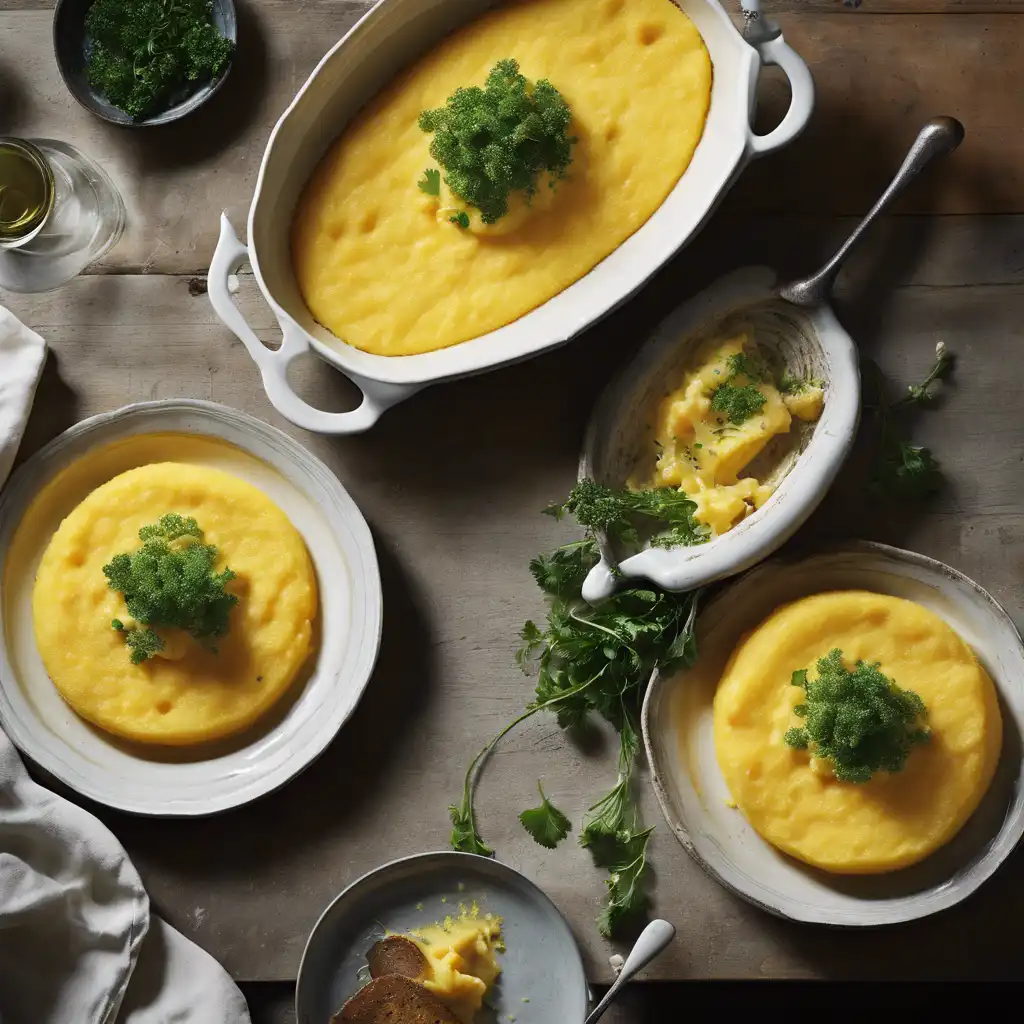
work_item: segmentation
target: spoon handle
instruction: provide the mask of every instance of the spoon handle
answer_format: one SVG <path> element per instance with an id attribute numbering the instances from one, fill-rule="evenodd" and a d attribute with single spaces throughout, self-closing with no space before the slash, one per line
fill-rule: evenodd
<path id="1" fill-rule="evenodd" d="M 835 254 L 821 269 L 811 276 L 785 285 L 778 290 L 779 297 L 795 305 L 805 308 L 815 308 L 827 303 L 836 277 L 851 250 L 870 226 L 921 172 L 926 166 L 939 157 L 947 155 L 958 147 L 964 136 L 963 124 L 951 117 L 937 117 L 926 123 L 921 130 L 898 171 L 885 191 Z"/>
<path id="2" fill-rule="evenodd" d="M 675 936 L 675 927 L 665 920 L 657 919 L 649 923 L 640 935 L 625 962 L 618 976 L 604 997 L 585 1020 L 584 1024 L 596 1024 L 616 997 L 622 987 L 637 973 L 665 949 Z"/>

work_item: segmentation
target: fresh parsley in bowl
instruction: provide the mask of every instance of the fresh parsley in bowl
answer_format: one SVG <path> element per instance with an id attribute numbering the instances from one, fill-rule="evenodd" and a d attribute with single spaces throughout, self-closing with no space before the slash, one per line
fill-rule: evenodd
<path id="1" fill-rule="evenodd" d="M 155 125 L 172 122 L 198 108 L 220 88 L 227 75 L 235 52 L 237 25 L 233 0 L 58 0 L 54 20 L 54 45 L 58 66 L 70 91 L 80 103 L 105 120 L 124 125 Z"/>

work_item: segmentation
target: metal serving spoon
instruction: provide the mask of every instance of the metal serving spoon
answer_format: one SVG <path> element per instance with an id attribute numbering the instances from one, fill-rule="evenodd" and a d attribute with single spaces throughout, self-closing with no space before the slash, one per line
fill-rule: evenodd
<path id="1" fill-rule="evenodd" d="M 835 434 L 845 440 L 819 461 L 828 471 L 819 470 L 819 480 L 806 491 L 813 494 L 790 524 L 775 519 L 775 525 L 741 539 L 727 533 L 714 545 L 672 549 L 649 548 L 618 562 L 606 535 L 598 533 L 601 561 L 591 569 L 582 587 L 582 597 L 593 605 L 607 598 L 628 579 L 646 578 L 671 591 L 691 590 L 748 568 L 776 550 L 809 515 L 835 476 L 852 443 L 859 403 L 858 377 L 855 363 L 851 363 L 845 384 L 858 388 L 857 397 L 848 403 L 847 427 Z M 780 286 L 774 285 L 757 302 L 776 298 L 809 311 L 808 315 L 839 337 L 852 359 L 853 345 L 828 307 L 832 287 L 844 261 L 869 227 L 931 162 L 954 151 L 965 136 L 962 123 L 951 117 L 938 117 L 924 124 L 889 186 L 835 254 L 822 268 L 808 277 Z M 581 471 L 600 480 L 605 475 L 595 454 L 599 447 L 598 438 L 615 434 L 620 410 L 643 383 L 643 375 L 659 365 L 649 346 L 675 345 L 678 333 L 694 332 L 690 308 L 701 308 L 705 323 L 713 321 L 720 298 L 710 298 L 717 288 L 724 291 L 730 274 L 673 313 L 625 372 L 607 391 L 588 426 Z M 791 512 L 795 500 L 788 501 Z"/>
<path id="2" fill-rule="evenodd" d="M 587 1017 L 584 1024 L 596 1024 L 620 992 L 621 988 L 631 980 L 633 976 L 660 954 L 669 944 L 675 936 L 675 927 L 665 920 L 657 919 L 647 925 L 637 940 L 615 981 L 601 1001 Z"/>
<path id="3" fill-rule="evenodd" d="M 835 280 L 848 255 L 873 222 L 877 219 L 932 160 L 949 154 L 959 146 L 964 137 L 964 127 L 958 120 L 947 116 L 933 118 L 923 126 L 900 168 L 885 191 L 830 260 L 814 274 L 779 288 L 777 293 L 780 298 L 801 308 L 816 308 L 828 303 Z"/>

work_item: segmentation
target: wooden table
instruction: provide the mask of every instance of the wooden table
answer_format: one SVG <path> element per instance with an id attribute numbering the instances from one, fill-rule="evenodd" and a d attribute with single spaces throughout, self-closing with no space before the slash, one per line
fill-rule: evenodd
<path id="1" fill-rule="evenodd" d="M 137 400 L 185 395 L 247 409 L 299 437 L 335 470 L 373 526 L 383 575 L 386 613 L 380 664 L 355 717 L 316 765 L 273 797 L 214 819 L 189 822 L 138 819 L 96 809 L 130 850 L 160 912 L 244 980 L 294 979 L 306 935 L 323 906 L 349 881 L 388 858 L 446 845 L 448 803 L 457 796 L 466 760 L 529 699 L 531 687 L 511 661 L 517 628 L 543 606 L 525 568 L 529 557 L 573 535 L 537 511 L 571 487 L 583 422 L 600 387 L 674 303 L 725 269 L 762 260 L 789 274 L 815 265 L 875 198 L 922 121 L 936 113 L 955 114 L 968 128 L 963 148 L 922 182 L 865 246 L 841 284 L 839 313 L 851 332 L 896 382 L 907 383 L 927 370 L 935 341 L 943 338 L 961 361 L 942 407 L 922 415 L 913 436 L 934 449 L 950 479 L 945 493 L 924 509 L 878 510 L 863 498 L 863 459 L 855 459 L 802 538 L 861 536 L 895 542 L 944 559 L 982 582 L 1020 620 L 1024 610 L 1021 464 L 1024 459 L 1024 138 L 1018 93 L 1024 68 L 1024 0 L 866 0 L 856 9 L 837 0 L 770 1 L 792 45 L 812 64 L 820 96 L 811 127 L 793 147 L 750 168 L 703 234 L 633 303 L 565 349 L 523 365 L 426 391 L 392 411 L 366 436 L 334 440 L 303 434 L 272 413 L 249 358 L 193 286 L 209 266 L 221 208 L 242 226 L 270 126 L 325 50 L 369 6 L 356 0 L 241 0 L 238 63 L 221 95 L 193 119 L 161 130 L 126 131 L 103 124 L 73 103 L 53 66 L 50 0 L 0 0 L 0 133 L 67 138 L 104 162 L 123 190 L 132 222 L 122 243 L 90 272 L 53 294 L 2 298 L 53 347 L 22 454 L 84 416 Z M 770 918 L 719 888 L 660 827 L 653 841 L 656 911 L 676 922 L 682 938 L 647 973 L 650 978 L 1002 977 L 1017 969 L 1013 935 L 1024 910 L 1024 861 L 1018 853 L 972 900 L 939 918 L 863 934 L 806 928 Z M 574 844 L 549 854 L 533 844 L 515 821 L 542 777 L 547 791 L 575 819 L 614 776 L 611 745 L 577 750 L 547 718 L 530 721 L 501 745 L 479 793 L 480 827 L 502 856 L 549 891 L 577 930 L 594 981 L 609 979 L 608 953 L 592 923 L 602 895 L 601 875 Z M 302 393 L 327 408 L 344 408 L 352 393 L 340 375 L 315 362 L 301 368 Z M 243 276 L 239 302 L 262 338 L 273 339 L 276 326 L 251 279 Z M 768 75 L 762 111 L 769 122 L 786 101 L 781 80 Z M 657 808 L 645 793 L 644 814 L 661 825 Z"/>

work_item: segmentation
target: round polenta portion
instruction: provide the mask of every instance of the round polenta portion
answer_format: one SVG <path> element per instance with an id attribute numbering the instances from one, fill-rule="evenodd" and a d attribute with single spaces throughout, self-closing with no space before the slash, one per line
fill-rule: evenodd
<path id="1" fill-rule="evenodd" d="M 939 616 L 911 601 L 861 590 L 818 594 L 781 607 L 740 643 L 729 661 L 714 700 L 714 738 L 718 762 L 737 806 L 761 837 L 797 859 L 834 873 L 862 874 L 888 872 L 917 863 L 953 838 L 977 807 L 993 778 L 1002 745 L 1002 723 L 995 687 L 967 644 Z M 848 668 L 858 660 L 880 663 L 881 671 L 902 688 L 917 692 L 927 707 L 931 741 L 913 748 L 901 773 L 878 772 L 865 784 L 839 783 L 825 764 L 783 742 L 786 730 L 801 723 L 792 708 L 804 698 L 804 688 L 791 685 L 792 672 L 806 668 L 814 678 L 817 660 L 838 647 Z"/>
<path id="2" fill-rule="evenodd" d="M 287 691 L 310 652 L 318 598 L 315 575 L 304 541 L 283 512 L 258 488 L 221 470 L 171 462 L 143 466 L 121 474 L 93 491 L 64 519 L 42 557 L 33 592 L 33 617 L 37 645 L 47 672 L 64 699 L 82 717 L 109 732 L 140 742 L 185 745 L 230 735 L 252 724 Z M 169 512 L 196 517 L 206 542 L 218 548 L 217 571 L 228 566 L 238 577 L 227 586 L 240 600 L 230 613 L 229 633 L 215 641 L 216 653 L 177 629 L 158 630 L 167 643 L 163 653 L 134 666 L 121 636 L 111 626 L 112 619 L 128 617 L 122 594 L 110 589 L 102 569 L 114 555 L 139 549 L 138 530 Z"/>

